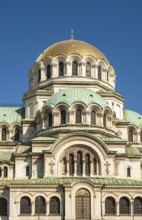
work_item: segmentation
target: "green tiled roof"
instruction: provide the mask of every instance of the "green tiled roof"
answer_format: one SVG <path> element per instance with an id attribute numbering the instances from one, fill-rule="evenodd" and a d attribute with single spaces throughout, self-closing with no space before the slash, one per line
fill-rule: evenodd
<path id="1" fill-rule="evenodd" d="M 101 137 L 101 139 L 105 142 L 126 142 L 126 140 L 124 140 L 118 137 Z"/>
<path id="2" fill-rule="evenodd" d="M 19 123 L 21 120 L 22 115 L 23 111 L 23 109 L 19 107 L 0 107 L 0 123 L 4 122 L 9 124 L 10 125 L 13 123 Z"/>
<path id="3" fill-rule="evenodd" d="M 12 163 L 14 162 L 14 154 L 11 152 L 1 152 L 0 155 L 0 162 L 6 161 Z"/>
<path id="4" fill-rule="evenodd" d="M 138 149 L 138 148 L 131 146 L 130 147 L 126 147 L 126 152 L 128 156 L 142 156 L 142 155 Z"/>
<path id="5" fill-rule="evenodd" d="M 65 177 L 61 178 L 54 178 L 36 179 L 27 179 L 3 180 L 1 178 L 0 182 L 0 186 L 17 185 L 40 185 L 38 184 L 43 185 L 65 185 L 72 184 L 78 181 L 88 181 L 93 184 L 95 185 L 112 186 L 122 186 L 126 187 L 131 186 L 141 186 L 142 188 L 142 181 L 138 180 L 130 179 L 126 179 L 108 178 L 83 178 L 71 177 L 73 178 L 66 177 L 68 178 Z"/>
<path id="6" fill-rule="evenodd" d="M 128 122 L 130 122 L 130 123 L 135 125 L 138 126 L 142 125 L 142 115 L 136 112 L 130 110 L 124 109 L 124 118 L 123 119 Z"/>
<path id="7" fill-rule="evenodd" d="M 61 103 L 64 103 L 70 106 L 75 103 L 79 102 L 85 104 L 87 106 L 95 103 L 99 105 L 103 108 L 108 106 L 107 102 L 98 94 L 96 92 L 89 89 L 83 88 L 70 88 L 68 89 L 64 89 L 59 91 L 51 96 L 45 104 L 44 104 L 42 109 L 46 108 L 47 106 L 52 107 L 53 107 Z"/>
<path id="8" fill-rule="evenodd" d="M 38 141 L 56 141 L 58 139 L 54 137 L 44 137 L 40 136 L 42 137 L 36 137 L 31 139 L 31 140 Z"/>
<path id="9" fill-rule="evenodd" d="M 27 145 L 18 145 L 16 150 L 16 154 L 28 153 L 31 152 L 31 146 Z"/>

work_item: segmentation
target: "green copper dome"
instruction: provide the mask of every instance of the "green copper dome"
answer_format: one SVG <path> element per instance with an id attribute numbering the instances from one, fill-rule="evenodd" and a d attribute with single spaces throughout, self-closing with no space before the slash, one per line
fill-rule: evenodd
<path id="1" fill-rule="evenodd" d="M 130 123 L 135 125 L 138 126 L 142 125 L 142 115 L 136 112 L 130 110 L 124 109 L 124 118 L 123 119 L 128 122 L 130 122 Z"/>
<path id="2" fill-rule="evenodd" d="M 103 108 L 108 106 L 107 102 L 98 94 L 95 92 L 89 89 L 81 88 L 70 88 L 68 89 L 64 89 L 59 91 L 51 96 L 45 104 L 44 104 L 42 109 L 46 108 L 47 107 L 52 107 L 52 108 L 61 103 L 64 103 L 70 106 L 75 103 L 82 103 L 87 106 L 88 106 L 95 103 L 102 107 Z"/>
<path id="3" fill-rule="evenodd" d="M 22 116 L 23 112 L 23 109 L 20 107 L 0 107 L 0 123 L 8 123 L 10 125 L 14 123 L 20 123 L 21 121 Z"/>

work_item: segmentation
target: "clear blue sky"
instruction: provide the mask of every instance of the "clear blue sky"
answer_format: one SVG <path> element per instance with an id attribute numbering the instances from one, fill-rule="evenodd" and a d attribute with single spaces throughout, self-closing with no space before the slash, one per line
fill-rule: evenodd
<path id="1" fill-rule="evenodd" d="M 70 31 L 72 27 L 74 30 L 74 38 L 78 40 L 82 40 L 94 45 L 104 53 L 115 69 L 117 74 L 116 88 L 118 92 L 122 94 L 125 99 L 125 108 L 127 108 L 138 112 L 142 114 L 142 37 L 142 0 L 0 0 L 0 80 L 0 103 L 18 103 L 22 103 L 22 94 L 28 90 L 28 71 L 42 51 L 52 44 L 62 40 L 70 39 Z"/>

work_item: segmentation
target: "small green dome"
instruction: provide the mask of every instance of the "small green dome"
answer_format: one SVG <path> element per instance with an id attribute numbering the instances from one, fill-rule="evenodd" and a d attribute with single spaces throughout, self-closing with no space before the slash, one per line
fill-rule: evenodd
<path id="1" fill-rule="evenodd" d="M 142 115 L 136 112 L 130 110 L 124 109 L 124 115 L 123 119 L 128 122 L 130 122 L 130 123 L 135 125 L 138 126 L 142 125 Z"/>
<path id="2" fill-rule="evenodd" d="M 103 108 L 108 106 L 107 102 L 98 94 L 95 92 L 89 89 L 81 88 L 68 88 L 70 89 L 66 89 L 60 90 L 56 93 L 51 96 L 45 104 L 44 104 L 42 109 L 46 108 L 47 107 L 52 107 L 52 108 L 56 106 L 61 103 L 64 103 L 70 106 L 75 103 L 82 103 L 87 106 L 88 106 L 95 103 L 102 107 Z"/>

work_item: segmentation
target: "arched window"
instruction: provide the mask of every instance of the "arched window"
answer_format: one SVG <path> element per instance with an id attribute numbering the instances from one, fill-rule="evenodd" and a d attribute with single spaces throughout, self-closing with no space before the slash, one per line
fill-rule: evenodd
<path id="1" fill-rule="evenodd" d="M 106 129 L 106 114 L 104 114 L 103 117 L 103 125 Z"/>
<path id="2" fill-rule="evenodd" d="M 120 200 L 119 206 L 120 208 L 120 214 L 130 214 L 130 202 L 128 198 L 126 197 L 122 197 Z"/>
<path id="3" fill-rule="evenodd" d="M 91 155 L 87 154 L 85 156 L 85 173 L 86 175 L 90 175 L 90 156 Z"/>
<path id="4" fill-rule="evenodd" d="M 51 65 L 47 65 L 47 79 L 50 79 L 51 77 Z"/>
<path id="5" fill-rule="evenodd" d="M 24 196 L 26 197 L 22 197 L 20 203 L 20 214 L 31 214 L 31 201 L 28 197 Z"/>
<path id="6" fill-rule="evenodd" d="M 38 196 L 35 201 L 35 213 L 38 214 L 45 214 L 46 212 L 46 203 L 44 197 L 40 196 Z"/>
<path id="7" fill-rule="evenodd" d="M 61 124 L 66 124 L 66 111 L 65 110 L 61 110 Z"/>
<path id="8" fill-rule="evenodd" d="M 65 63 L 61 62 L 59 64 L 59 76 L 64 76 L 64 64 Z"/>
<path id="9" fill-rule="evenodd" d="M 7 200 L 4 198 L 0 198 L 0 216 L 7 216 Z"/>
<path id="10" fill-rule="evenodd" d="M 140 141 L 142 144 L 142 130 L 140 133 Z"/>
<path id="11" fill-rule="evenodd" d="M 73 154 L 69 154 L 69 175 L 73 175 L 74 173 L 74 155 Z"/>
<path id="12" fill-rule="evenodd" d="M 134 214 L 142 214 L 142 198 L 140 197 L 136 197 L 134 200 Z"/>
<path id="13" fill-rule="evenodd" d="M 82 158 L 82 153 L 83 152 L 79 151 L 77 153 L 77 175 L 82 175 L 83 168 L 82 163 L 83 163 Z"/>
<path id="14" fill-rule="evenodd" d="M 93 109 L 91 112 L 91 124 L 97 125 L 96 124 L 96 113 Z"/>
<path id="15" fill-rule="evenodd" d="M 28 166 L 26 166 L 26 176 L 29 176 L 30 174 L 30 167 Z"/>
<path id="16" fill-rule="evenodd" d="M 82 120 L 81 115 L 82 117 L 81 111 L 82 110 L 78 109 L 76 111 L 76 123 L 82 123 Z"/>
<path id="17" fill-rule="evenodd" d="M 129 130 L 128 133 L 128 140 L 129 142 L 133 142 L 133 130 Z"/>
<path id="18" fill-rule="evenodd" d="M 4 165 L 3 174 L 4 178 L 7 178 L 8 176 L 8 168 L 5 166 Z"/>
<path id="19" fill-rule="evenodd" d="M 91 77 L 91 66 L 89 62 L 87 62 L 86 65 L 86 75 L 87 77 Z"/>
<path id="20" fill-rule="evenodd" d="M 98 79 L 101 80 L 102 80 L 102 71 L 101 66 L 98 66 Z"/>
<path id="21" fill-rule="evenodd" d="M 105 214 L 112 214 L 110 215 L 115 214 L 116 214 L 116 203 L 114 198 L 112 197 L 107 197 L 105 201 Z"/>
<path id="22" fill-rule="evenodd" d="M 59 198 L 54 196 L 54 198 L 53 196 L 50 200 L 50 214 L 56 214 L 54 215 L 60 214 L 60 202 Z"/>
<path id="23" fill-rule="evenodd" d="M 127 177 L 131 177 L 131 168 L 129 166 L 127 169 Z"/>
<path id="24" fill-rule="evenodd" d="M 20 131 L 17 127 L 15 130 L 15 139 L 14 137 L 15 141 L 19 141 L 20 139 Z"/>
<path id="25" fill-rule="evenodd" d="M 107 70 L 106 75 L 107 83 L 109 80 L 109 72 Z"/>
<path id="26" fill-rule="evenodd" d="M 52 117 L 52 113 L 49 113 L 48 119 L 48 123 L 49 127 L 51 127 L 53 122 Z"/>
<path id="27" fill-rule="evenodd" d="M 78 63 L 75 61 L 73 61 L 72 66 L 72 75 L 78 75 Z"/>
<path id="28" fill-rule="evenodd" d="M 42 81 L 41 80 L 41 70 L 39 70 L 38 73 L 38 82 Z"/>
<path id="29" fill-rule="evenodd" d="M 7 129 L 6 128 L 2 128 L 2 141 L 6 141 L 7 139 Z"/>

